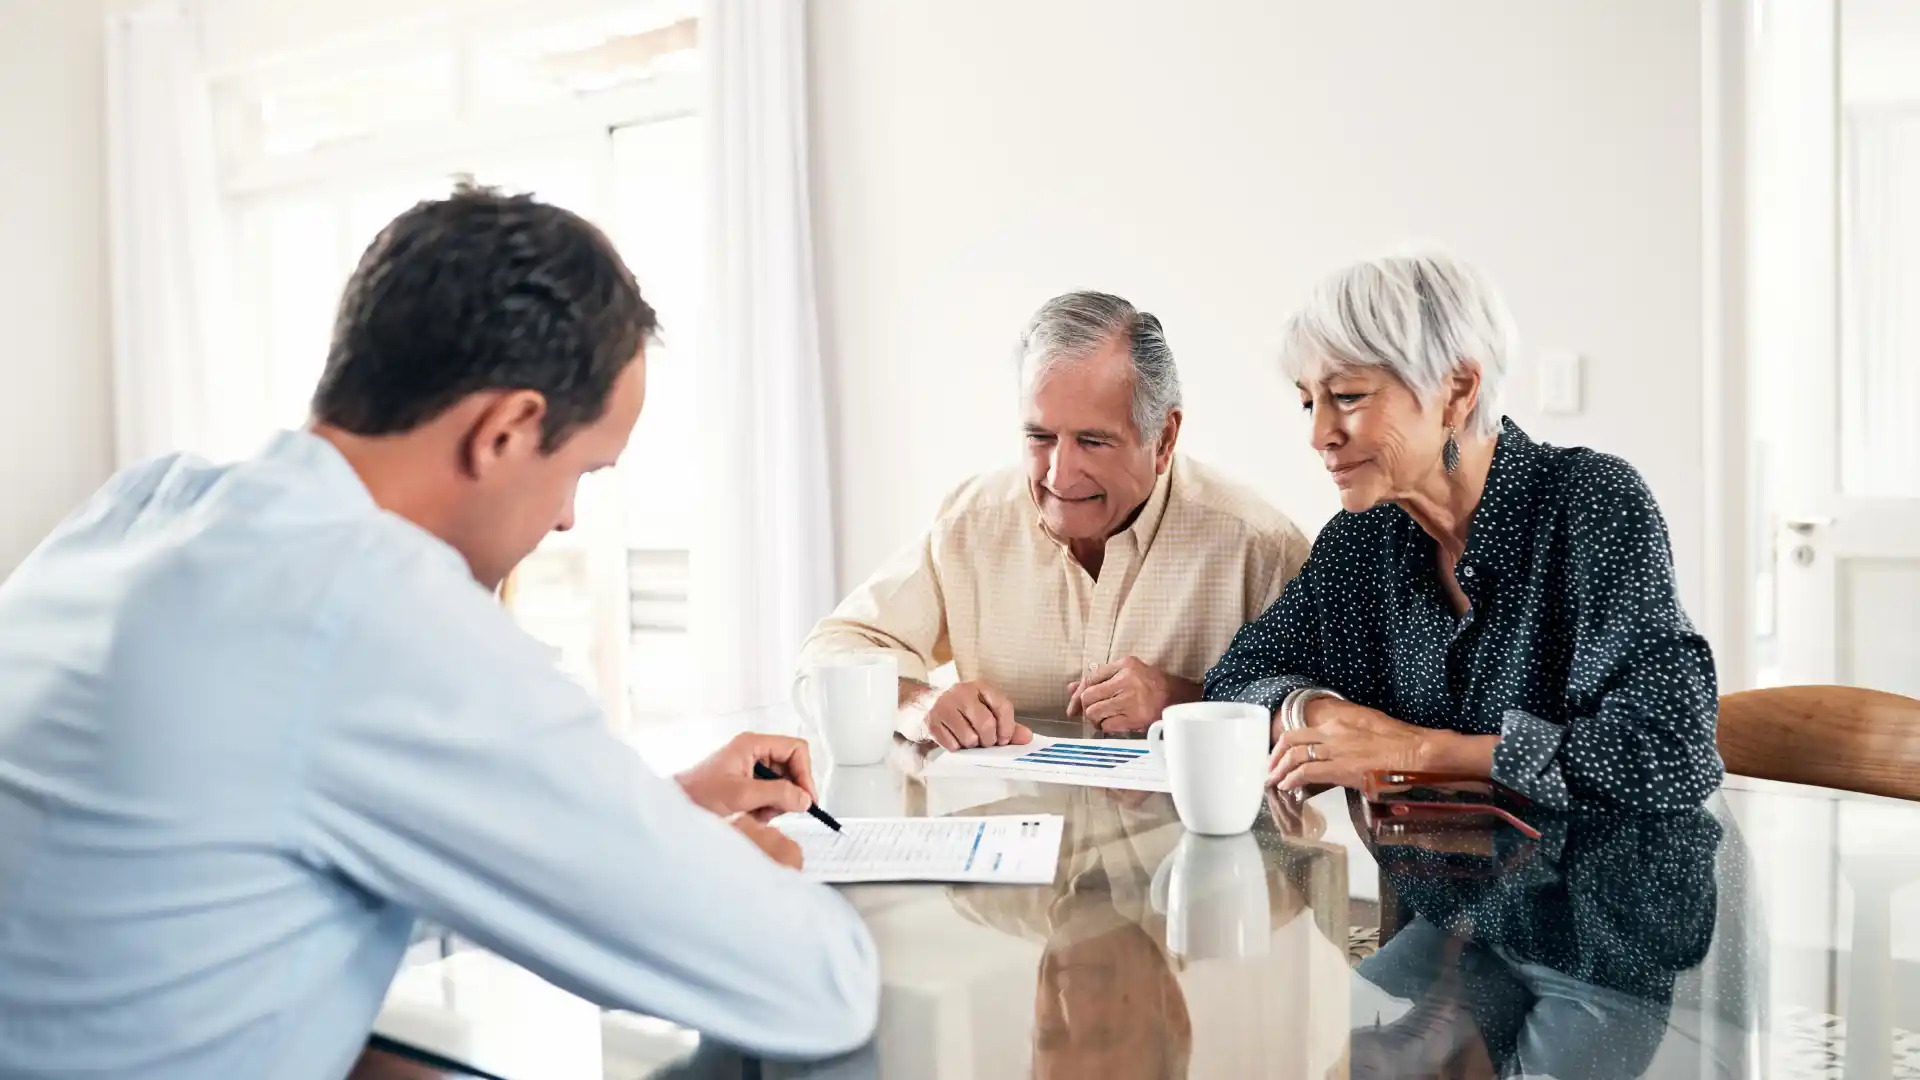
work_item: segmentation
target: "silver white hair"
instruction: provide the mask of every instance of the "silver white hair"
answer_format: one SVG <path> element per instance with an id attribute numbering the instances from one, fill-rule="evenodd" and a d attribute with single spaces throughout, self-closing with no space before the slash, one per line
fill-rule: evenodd
<path id="1" fill-rule="evenodd" d="M 1082 360 L 1121 336 L 1128 342 L 1133 371 L 1132 423 L 1142 441 L 1157 440 L 1171 411 L 1182 406 L 1179 374 L 1158 317 L 1138 310 L 1124 298 L 1100 292 L 1078 291 L 1055 297 L 1038 309 L 1021 335 L 1017 358 L 1024 369 L 1032 364 L 1031 381 L 1036 381 L 1058 366 Z"/>
<path id="2" fill-rule="evenodd" d="M 1385 368 L 1429 404 L 1442 392 L 1451 376 L 1468 363 L 1480 368 L 1478 399 L 1464 426 L 1468 432 L 1490 437 L 1500 431 L 1502 383 L 1519 346 L 1517 332 L 1505 302 L 1489 282 L 1472 267 L 1441 252 L 1416 252 L 1370 259 L 1350 265 L 1323 279 L 1284 329 L 1280 360 L 1288 378 L 1296 380 L 1323 365 L 1335 370 L 1369 367 Z"/>

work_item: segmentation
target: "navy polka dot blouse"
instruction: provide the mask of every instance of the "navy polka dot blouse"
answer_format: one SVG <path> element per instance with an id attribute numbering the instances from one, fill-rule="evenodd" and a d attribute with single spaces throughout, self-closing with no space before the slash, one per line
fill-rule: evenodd
<path id="1" fill-rule="evenodd" d="M 1438 580 L 1438 544 L 1395 504 L 1335 516 L 1322 531 L 1305 566 L 1274 605 L 1240 631 L 1205 681 L 1206 698 L 1276 706 L 1295 688 L 1321 685 L 1411 724 L 1500 736 L 1492 775 L 1545 807 L 1606 806 L 1652 812 L 1691 810 L 1717 788 L 1723 769 L 1715 744 L 1716 682 L 1710 649 L 1679 606 L 1666 525 L 1641 476 L 1624 461 L 1595 451 L 1538 444 L 1507 419 L 1455 578 L 1472 605 L 1467 615 L 1455 617 Z"/>

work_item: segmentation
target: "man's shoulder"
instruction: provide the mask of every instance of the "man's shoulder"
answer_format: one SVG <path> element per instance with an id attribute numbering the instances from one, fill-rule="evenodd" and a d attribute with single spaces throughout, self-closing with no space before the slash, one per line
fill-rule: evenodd
<path id="1" fill-rule="evenodd" d="M 1252 542 L 1262 541 L 1282 544 L 1305 543 L 1304 535 L 1293 520 L 1250 486 L 1230 476 L 1220 469 L 1184 455 L 1176 455 L 1172 466 L 1173 474 L 1169 495 L 1169 514 L 1178 508 L 1181 513 L 1201 521 L 1210 529 L 1226 528 L 1239 533 Z"/>
<path id="2" fill-rule="evenodd" d="M 273 683 L 292 699 L 303 693 L 314 671 L 327 669 L 332 645 L 362 631 L 354 606 L 378 595 L 405 611 L 405 591 L 421 588 L 418 563 L 393 556 L 382 515 L 297 504 L 298 488 L 247 474 L 245 466 L 217 466 L 178 456 L 133 466 L 113 479 L 18 569 L 0 598 L 0 656 L 21 656 L 25 633 L 50 635 L 87 646 L 59 658 L 65 668 L 115 683 L 123 700 L 152 700 L 155 710 L 187 691 L 208 708 L 248 706 L 248 696 Z M 235 670 L 249 673 L 243 681 L 224 677 Z"/>
<path id="3" fill-rule="evenodd" d="M 64 520 L 47 539 L 52 543 L 75 538 L 84 544 L 98 544 L 118 540 L 157 523 L 191 512 L 208 497 L 208 493 L 234 469 L 231 465 L 216 465 L 191 453 L 173 452 L 143 460 L 119 470 Z"/>
<path id="4" fill-rule="evenodd" d="M 67 553 L 117 552 L 109 562 L 121 575 L 115 586 L 129 612 L 152 609 L 161 634 L 185 619 L 211 634 L 236 638 L 271 627 L 317 631 L 341 627 L 361 597 L 380 597 L 397 607 L 409 607 L 404 598 L 446 586 L 450 551 L 416 527 L 370 503 L 336 498 L 305 474 L 258 461 L 216 466 L 184 454 L 130 468 L 104 488 L 92 520 L 76 520 Z"/>
<path id="5" fill-rule="evenodd" d="M 942 500 L 935 521 L 936 532 L 990 525 L 1027 522 L 1034 514 L 1025 471 L 1018 467 L 1007 467 L 974 475 L 950 490 Z"/>

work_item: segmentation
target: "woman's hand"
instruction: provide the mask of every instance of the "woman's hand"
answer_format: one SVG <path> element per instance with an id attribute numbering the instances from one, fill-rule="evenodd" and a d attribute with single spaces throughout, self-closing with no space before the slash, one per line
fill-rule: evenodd
<path id="1" fill-rule="evenodd" d="M 1324 697 L 1308 702 L 1307 727 L 1283 733 L 1271 756 L 1269 781 L 1284 791 L 1322 783 L 1358 789 L 1365 773 L 1376 770 L 1421 771 L 1434 757 L 1437 744 L 1455 733 L 1425 728 L 1403 722 L 1377 710 L 1339 699 Z"/>

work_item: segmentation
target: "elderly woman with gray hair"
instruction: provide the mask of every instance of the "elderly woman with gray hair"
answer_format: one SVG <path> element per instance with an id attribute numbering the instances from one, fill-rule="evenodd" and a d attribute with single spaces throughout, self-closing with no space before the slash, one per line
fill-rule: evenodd
<path id="1" fill-rule="evenodd" d="M 1500 390 L 1516 347 L 1510 318 L 1499 295 L 1470 267 L 1439 255 L 1411 255 L 1360 262 L 1327 278 L 1286 328 L 1282 360 L 1311 419 L 1311 441 L 1340 492 L 1343 510 L 1322 529 L 1306 566 L 1265 613 L 1242 629 L 1204 682 L 1207 698 L 1258 703 L 1274 711 L 1272 778 L 1284 790 L 1316 784 L 1359 786 L 1369 770 L 1422 771 L 1491 778 L 1548 807 L 1595 806 L 1668 813 L 1698 806 L 1717 786 L 1723 770 L 1715 745 L 1716 685 L 1711 654 L 1677 602 L 1666 523 L 1640 475 L 1624 461 L 1592 450 L 1538 444 L 1499 412 Z"/>

